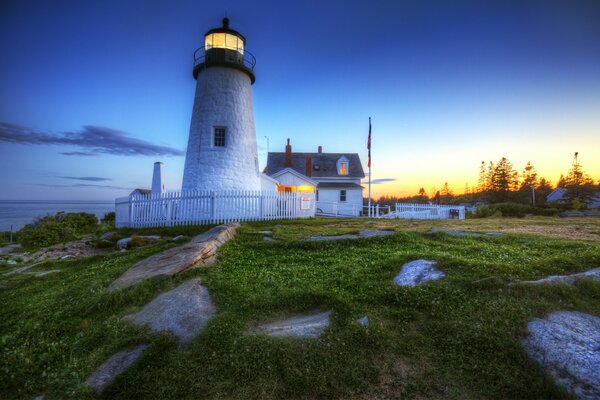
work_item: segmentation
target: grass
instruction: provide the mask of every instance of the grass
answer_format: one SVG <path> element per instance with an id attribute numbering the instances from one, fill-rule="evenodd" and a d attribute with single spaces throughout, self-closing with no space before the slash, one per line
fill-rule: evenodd
<path id="1" fill-rule="evenodd" d="M 62 272 L 38 278 L 28 275 L 0 276 L 0 398 L 31 398 L 44 393 L 47 399 L 91 399 L 97 397 L 82 382 L 115 351 L 144 342 L 152 344 L 136 365 L 117 378 L 100 397 L 120 399 L 205 399 L 355 398 L 560 399 L 570 397 L 528 359 L 520 344 L 528 320 L 558 310 L 578 310 L 600 316 L 600 283 L 586 281 L 572 287 L 562 286 L 525 287 L 509 283 L 550 275 L 575 272 L 600 266 L 600 238 L 571 240 L 576 231 L 599 231 L 600 221 L 535 217 L 523 219 L 492 219 L 457 221 L 376 221 L 323 219 L 242 224 L 235 239 L 221 248 L 218 264 L 168 279 L 147 281 L 119 292 L 107 292 L 106 286 L 139 260 L 173 245 L 161 243 L 123 253 L 115 253 L 77 261 L 48 262 L 34 269 L 58 269 Z M 198 277 L 210 291 L 219 311 L 204 331 L 181 350 L 173 338 L 123 322 L 119 318 L 138 309 L 160 293 L 192 277 Z M 319 340 L 277 339 L 246 333 L 255 323 L 302 312 L 333 309 L 332 325 Z M 415 288 L 396 287 L 390 282 L 405 262 L 418 258 L 435 259 L 448 278 Z M 424 234 L 432 226 L 483 231 L 547 227 L 551 235 L 540 232 L 492 237 L 453 237 L 442 234 Z M 302 239 L 314 234 L 342 234 L 373 228 L 396 229 L 394 236 L 334 242 L 309 242 Z M 263 242 L 260 230 L 272 230 L 277 242 Z M 365 314 L 371 322 L 367 330 L 354 321 Z M 200 231 L 186 228 L 188 235 Z"/>

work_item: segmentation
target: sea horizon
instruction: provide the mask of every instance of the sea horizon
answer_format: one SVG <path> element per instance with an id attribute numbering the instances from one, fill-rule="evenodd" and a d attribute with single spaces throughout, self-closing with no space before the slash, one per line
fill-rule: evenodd
<path id="1" fill-rule="evenodd" d="M 0 232 L 12 231 L 15 232 L 23 228 L 25 225 L 33 223 L 37 218 L 49 215 L 53 215 L 59 212 L 84 212 L 93 214 L 99 219 L 109 212 L 114 211 L 114 200 L 0 200 Z"/>

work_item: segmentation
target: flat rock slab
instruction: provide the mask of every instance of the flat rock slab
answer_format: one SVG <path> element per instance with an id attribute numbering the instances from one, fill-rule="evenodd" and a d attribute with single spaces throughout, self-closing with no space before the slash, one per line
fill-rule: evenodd
<path id="1" fill-rule="evenodd" d="M 547 283 L 552 284 L 557 284 L 561 283 L 568 284 L 574 284 L 582 278 L 587 278 L 595 280 L 600 282 L 600 267 L 585 272 L 568 275 L 554 275 L 549 277 L 534 281 L 525 281 L 520 283 L 527 284 L 543 284 Z"/>
<path id="2" fill-rule="evenodd" d="M 85 383 L 99 394 L 104 389 L 107 384 L 137 361 L 149 344 L 142 344 L 132 349 L 118 352 L 112 356 L 106 361 L 87 379 Z"/>
<path id="3" fill-rule="evenodd" d="M 436 268 L 436 261 L 419 259 L 404 264 L 399 274 L 393 280 L 396 285 L 403 286 L 416 286 L 423 283 L 440 279 L 444 277 L 444 273 Z"/>
<path id="4" fill-rule="evenodd" d="M 321 241 L 338 240 L 349 239 L 368 238 L 372 237 L 393 235 L 396 232 L 385 230 L 363 230 L 356 234 L 348 234 L 329 236 L 313 236 L 308 239 L 314 241 Z"/>
<path id="5" fill-rule="evenodd" d="M 502 236 L 504 233 L 496 232 L 481 233 L 452 230 L 433 228 L 427 233 L 432 234 L 441 232 L 453 236 L 462 236 L 483 237 L 481 236 L 495 237 Z"/>
<path id="6" fill-rule="evenodd" d="M 595 316 L 578 312 L 562 311 L 550 314 L 546 319 L 535 319 L 528 323 L 527 329 L 530 335 L 522 343 L 530 357 L 540 364 L 555 380 L 560 385 L 580 399 L 600 399 L 600 318 Z"/>
<path id="7" fill-rule="evenodd" d="M 254 333 L 260 333 L 275 337 L 317 338 L 323 333 L 330 324 L 329 317 L 332 311 L 328 311 L 322 313 L 296 316 L 292 318 L 261 325 L 260 325 L 254 329 Z"/>
<path id="8" fill-rule="evenodd" d="M 125 288 L 133 285 L 147 278 L 173 275 L 199 265 L 210 265 L 215 262 L 218 248 L 220 247 L 234 236 L 239 223 L 231 223 L 215 227 L 202 234 L 197 236 L 189 242 L 181 246 L 169 249 L 148 258 L 139 262 L 129 269 L 120 277 L 109 285 L 108 289 L 113 290 Z"/>
<path id="9" fill-rule="evenodd" d="M 202 330 L 209 320 L 216 313 L 216 308 L 213 304 L 208 290 L 204 287 L 194 278 L 182 284 L 173 290 L 160 294 L 140 311 L 134 314 L 129 315 L 123 318 L 138 325 L 147 325 L 154 331 L 163 331 L 170 332 L 178 338 L 181 345 L 185 344 Z"/>

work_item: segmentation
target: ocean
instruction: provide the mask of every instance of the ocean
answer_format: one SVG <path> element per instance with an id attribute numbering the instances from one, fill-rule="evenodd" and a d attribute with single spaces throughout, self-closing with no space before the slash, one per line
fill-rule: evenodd
<path id="1" fill-rule="evenodd" d="M 0 200 L 0 232 L 5 231 L 10 231 L 12 224 L 12 230 L 17 231 L 27 224 L 32 223 L 36 218 L 50 214 L 53 215 L 59 212 L 84 212 L 96 215 L 96 217 L 101 218 L 108 212 L 114 211 L 114 201 L 24 201 Z"/>

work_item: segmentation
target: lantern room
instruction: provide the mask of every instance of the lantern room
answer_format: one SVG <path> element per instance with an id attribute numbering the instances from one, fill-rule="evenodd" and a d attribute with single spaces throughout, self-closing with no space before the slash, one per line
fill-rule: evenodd
<path id="1" fill-rule="evenodd" d="M 212 66 L 230 66 L 242 70 L 248 74 L 253 84 L 255 80 L 255 75 L 253 70 L 256 62 L 254 56 L 245 50 L 245 44 L 246 40 L 243 35 L 229 27 L 229 19 L 224 17 L 222 27 L 218 28 L 212 29 L 205 34 L 204 42 L 204 46 L 196 50 L 194 54 L 194 65 L 193 76 L 197 79 L 198 73 L 204 68 Z"/>

